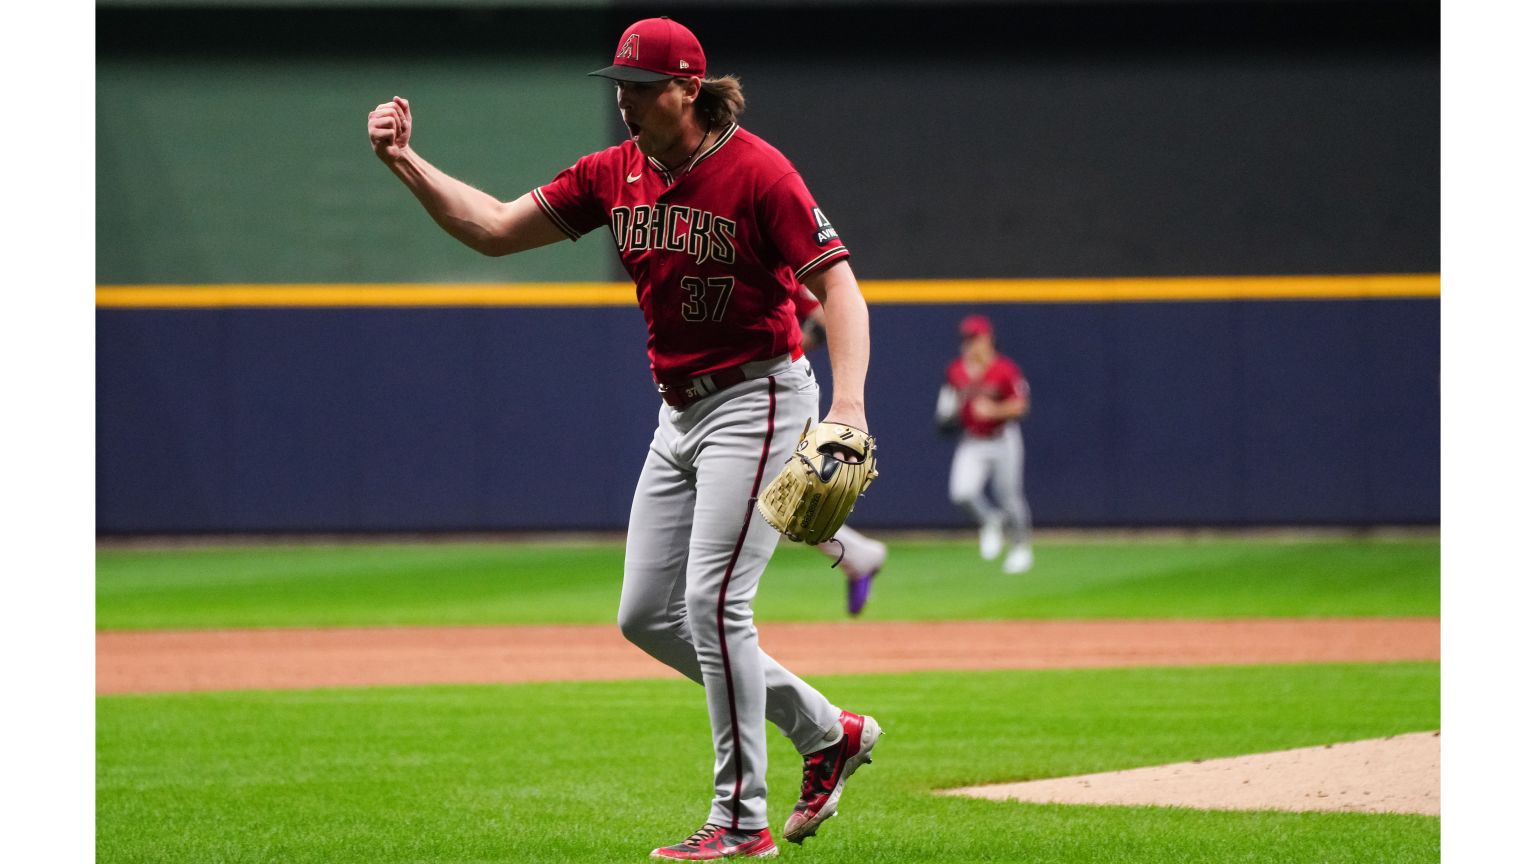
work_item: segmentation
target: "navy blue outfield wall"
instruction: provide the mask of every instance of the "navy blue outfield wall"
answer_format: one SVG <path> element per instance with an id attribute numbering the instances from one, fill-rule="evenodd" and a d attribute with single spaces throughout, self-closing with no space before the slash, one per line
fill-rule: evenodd
<path id="1" fill-rule="evenodd" d="M 638 312 L 628 308 L 97 310 L 97 516 L 99 533 L 428 531 L 621 528 L 659 404 L 644 362 L 644 330 Z M 1019 362 L 1032 382 L 1035 409 L 1026 421 L 1027 493 L 1041 526 L 1228 525 L 1434 523 L 1439 521 L 1439 300 L 1367 300 L 873 306 L 874 350 L 867 400 L 884 471 L 854 519 L 865 527 L 945 527 L 965 524 L 945 497 L 952 443 L 932 429 L 931 410 L 943 367 L 954 354 L 953 325 L 965 312 L 984 311 L 998 324 L 1001 348 Z M 825 356 L 814 359 L 828 399 Z"/>

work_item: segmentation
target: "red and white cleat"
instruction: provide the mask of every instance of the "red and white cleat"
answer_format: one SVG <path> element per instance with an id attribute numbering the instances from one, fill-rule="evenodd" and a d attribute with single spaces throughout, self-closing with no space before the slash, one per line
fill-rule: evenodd
<path id="1" fill-rule="evenodd" d="M 874 718 L 843 711 L 839 719 L 845 734 L 840 741 L 805 757 L 801 796 L 784 829 L 785 839 L 798 844 L 814 834 L 823 822 L 834 815 L 846 781 L 860 766 L 871 761 L 870 754 L 883 732 Z"/>
<path id="2" fill-rule="evenodd" d="M 706 824 L 681 843 L 655 849 L 649 854 L 652 859 L 679 860 L 712 860 L 726 858 L 777 858 L 778 850 L 768 828 L 755 831 L 735 830 L 711 824 Z"/>

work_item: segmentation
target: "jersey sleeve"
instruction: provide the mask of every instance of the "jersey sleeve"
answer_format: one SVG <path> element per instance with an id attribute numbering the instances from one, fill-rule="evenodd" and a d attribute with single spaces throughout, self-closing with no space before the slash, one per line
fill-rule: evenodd
<path id="1" fill-rule="evenodd" d="M 584 157 L 572 166 L 559 173 L 551 182 L 532 191 L 534 199 L 544 213 L 573 241 L 608 222 L 607 210 L 595 191 L 598 187 L 597 179 L 601 171 L 601 153 L 594 153 Z"/>
<path id="2" fill-rule="evenodd" d="M 802 281 L 811 274 L 849 256 L 836 231 L 818 207 L 798 172 L 790 172 L 774 183 L 763 196 L 761 217 L 766 237 L 780 253 L 784 262 L 793 269 L 796 280 Z"/>
<path id="3" fill-rule="evenodd" d="M 946 382 L 951 386 L 962 392 L 968 389 L 969 383 L 962 358 L 954 358 L 945 369 Z"/>
<path id="4" fill-rule="evenodd" d="M 1008 399 L 1019 397 L 1028 398 L 1029 392 L 1029 385 L 1022 372 L 1017 365 L 1010 360 L 1003 368 L 1005 374 L 1001 376 L 1002 392 L 999 398 Z"/>

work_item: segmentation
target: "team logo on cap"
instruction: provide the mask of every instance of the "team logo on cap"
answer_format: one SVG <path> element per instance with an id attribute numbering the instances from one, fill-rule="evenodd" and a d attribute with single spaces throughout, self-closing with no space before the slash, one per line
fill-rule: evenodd
<path id="1" fill-rule="evenodd" d="M 639 41 L 637 33 L 631 33 L 623 43 L 615 57 L 615 60 L 626 59 L 638 61 L 638 43 Z"/>

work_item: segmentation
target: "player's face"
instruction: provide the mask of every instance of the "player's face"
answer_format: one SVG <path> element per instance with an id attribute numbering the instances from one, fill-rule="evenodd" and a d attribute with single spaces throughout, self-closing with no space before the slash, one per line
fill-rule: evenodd
<path id="1" fill-rule="evenodd" d="M 667 81 L 650 83 L 617 82 L 616 95 L 621 117 L 640 150 L 647 155 L 665 161 L 666 156 L 678 147 L 683 135 L 683 120 L 690 108 L 683 87 L 675 79 Z"/>
<path id="2" fill-rule="evenodd" d="M 961 353 L 968 360 L 974 363 L 989 361 L 994 351 L 994 345 L 992 335 L 982 333 L 963 337 L 961 341 Z"/>

